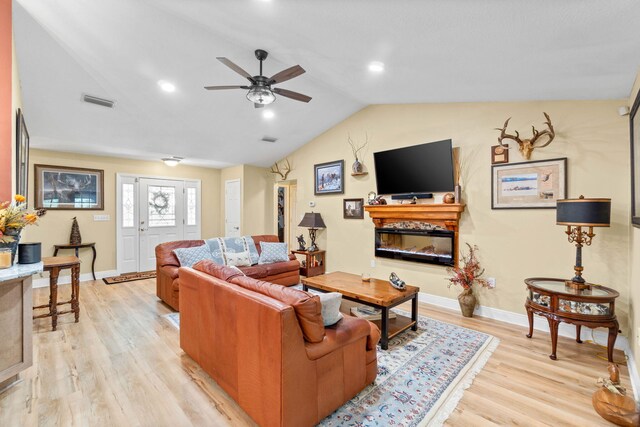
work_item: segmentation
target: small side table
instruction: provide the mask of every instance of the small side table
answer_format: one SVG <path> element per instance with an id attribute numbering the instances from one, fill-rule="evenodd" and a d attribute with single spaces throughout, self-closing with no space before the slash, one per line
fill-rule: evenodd
<path id="1" fill-rule="evenodd" d="M 291 250 L 292 254 L 297 255 L 301 255 L 305 256 L 305 265 L 300 267 L 300 275 L 307 277 L 311 277 L 320 275 L 325 273 L 325 257 L 326 251 L 322 250 L 315 251 L 311 251 Z"/>
<path id="2" fill-rule="evenodd" d="M 54 245 L 55 250 L 54 251 L 54 257 L 57 256 L 59 250 L 74 249 L 76 258 L 79 256 L 79 249 L 91 247 L 93 254 L 92 265 L 91 265 L 93 280 L 96 280 L 95 269 L 95 264 L 97 253 L 96 254 L 95 242 L 90 243 L 72 244 L 64 244 Z"/>
<path id="3" fill-rule="evenodd" d="M 43 266 L 43 270 L 50 273 L 49 281 L 50 289 L 50 293 L 49 304 L 45 304 L 33 307 L 34 310 L 44 308 L 49 308 L 49 313 L 40 315 L 33 316 L 33 319 L 48 317 L 52 317 L 52 329 L 54 332 L 57 328 L 57 316 L 74 312 L 76 324 L 79 320 L 79 286 L 80 264 L 80 259 L 75 256 L 63 256 L 61 257 L 42 257 Z M 71 299 L 67 301 L 59 302 L 57 300 L 58 279 L 60 271 L 67 268 L 71 269 L 71 284 L 72 286 Z M 57 312 L 57 306 L 66 304 L 71 304 L 71 310 Z"/>
<path id="4" fill-rule="evenodd" d="M 576 342 L 581 343 L 580 335 L 582 325 L 591 328 L 602 327 L 609 328 L 607 352 L 609 362 L 613 362 L 613 350 L 619 329 L 619 325 L 615 315 L 615 299 L 620 295 L 617 291 L 603 286 L 590 284 L 590 289 L 576 289 L 566 286 L 564 279 L 536 278 L 529 278 L 524 280 L 528 290 L 528 295 L 525 305 L 529 322 L 529 332 L 526 336 L 531 339 L 533 332 L 533 314 L 537 314 L 547 318 L 551 335 L 552 347 L 550 359 L 557 360 L 556 353 L 559 322 L 563 322 L 576 325 Z"/>

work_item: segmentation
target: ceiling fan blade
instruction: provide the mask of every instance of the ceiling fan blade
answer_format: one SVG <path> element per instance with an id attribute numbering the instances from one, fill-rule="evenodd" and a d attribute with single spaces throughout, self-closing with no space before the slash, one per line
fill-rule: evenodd
<path id="1" fill-rule="evenodd" d="M 237 85 L 233 86 L 209 86 L 203 87 L 207 90 L 216 90 L 235 89 L 249 89 L 249 87 L 247 86 L 242 86 Z"/>
<path id="2" fill-rule="evenodd" d="M 270 78 L 270 84 L 279 83 L 286 81 L 305 73 L 305 71 L 300 65 L 295 65 L 278 73 L 274 75 Z"/>
<path id="3" fill-rule="evenodd" d="M 255 83 L 255 82 L 252 76 L 247 72 L 239 66 L 228 59 L 224 57 L 217 57 L 218 60 L 236 72 L 249 80 L 253 83 Z"/>
<path id="4" fill-rule="evenodd" d="M 312 98 L 306 95 L 296 92 L 284 89 L 278 88 L 273 88 L 272 91 L 282 96 L 290 98 L 299 101 L 308 103 Z"/>
<path id="5" fill-rule="evenodd" d="M 266 106 L 263 104 L 254 103 L 254 108 L 263 108 Z"/>

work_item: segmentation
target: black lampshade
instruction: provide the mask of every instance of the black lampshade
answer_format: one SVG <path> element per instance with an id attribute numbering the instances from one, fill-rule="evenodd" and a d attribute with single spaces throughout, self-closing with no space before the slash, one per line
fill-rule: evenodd
<path id="1" fill-rule="evenodd" d="M 557 201 L 557 225 L 563 225 L 589 227 L 607 227 L 610 225 L 611 199 L 605 198 L 584 198 L 584 195 L 577 199 L 563 199 Z"/>
<path id="2" fill-rule="evenodd" d="M 299 224 L 300 227 L 313 228 L 317 229 L 318 228 L 327 228 L 320 214 L 321 213 L 316 213 L 312 212 L 310 213 L 305 213 L 305 214 L 302 220 Z"/>

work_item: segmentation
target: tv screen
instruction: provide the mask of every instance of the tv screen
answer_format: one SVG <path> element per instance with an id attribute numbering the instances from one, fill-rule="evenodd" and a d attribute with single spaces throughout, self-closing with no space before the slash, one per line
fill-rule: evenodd
<path id="1" fill-rule="evenodd" d="M 386 195 L 393 194 L 428 193 L 435 192 L 446 192 L 454 190 L 454 178 L 451 139 L 374 153 L 374 160 L 377 190 L 378 194 Z"/>

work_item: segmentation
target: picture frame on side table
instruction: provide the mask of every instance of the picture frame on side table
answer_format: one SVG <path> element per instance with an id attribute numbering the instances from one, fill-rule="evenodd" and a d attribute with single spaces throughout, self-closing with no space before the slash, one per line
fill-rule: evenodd
<path id="1" fill-rule="evenodd" d="M 343 219 L 364 219 L 364 198 L 357 198 L 355 199 L 343 199 Z"/>
<path id="2" fill-rule="evenodd" d="M 24 116 L 21 109 L 18 107 L 16 115 L 16 169 L 16 185 L 15 194 L 23 195 L 26 198 L 28 198 L 28 187 L 29 153 L 29 134 L 25 123 Z"/>
<path id="3" fill-rule="evenodd" d="M 552 159 L 499 165 L 492 165 L 492 184 L 491 205 L 492 209 L 555 209 L 557 200 L 567 198 L 567 158 Z"/>
<path id="4" fill-rule="evenodd" d="M 630 133 L 631 165 L 631 218 L 633 226 L 640 228 L 640 117 L 636 116 L 640 107 L 640 91 L 636 97 L 630 113 Z"/>
<path id="5" fill-rule="evenodd" d="M 314 195 L 333 194 L 344 194 L 344 160 L 337 160 L 339 161 L 328 162 L 314 165 Z"/>
<path id="6" fill-rule="evenodd" d="M 37 164 L 34 166 L 35 190 L 35 208 L 51 210 L 104 210 L 104 170 Z"/>

